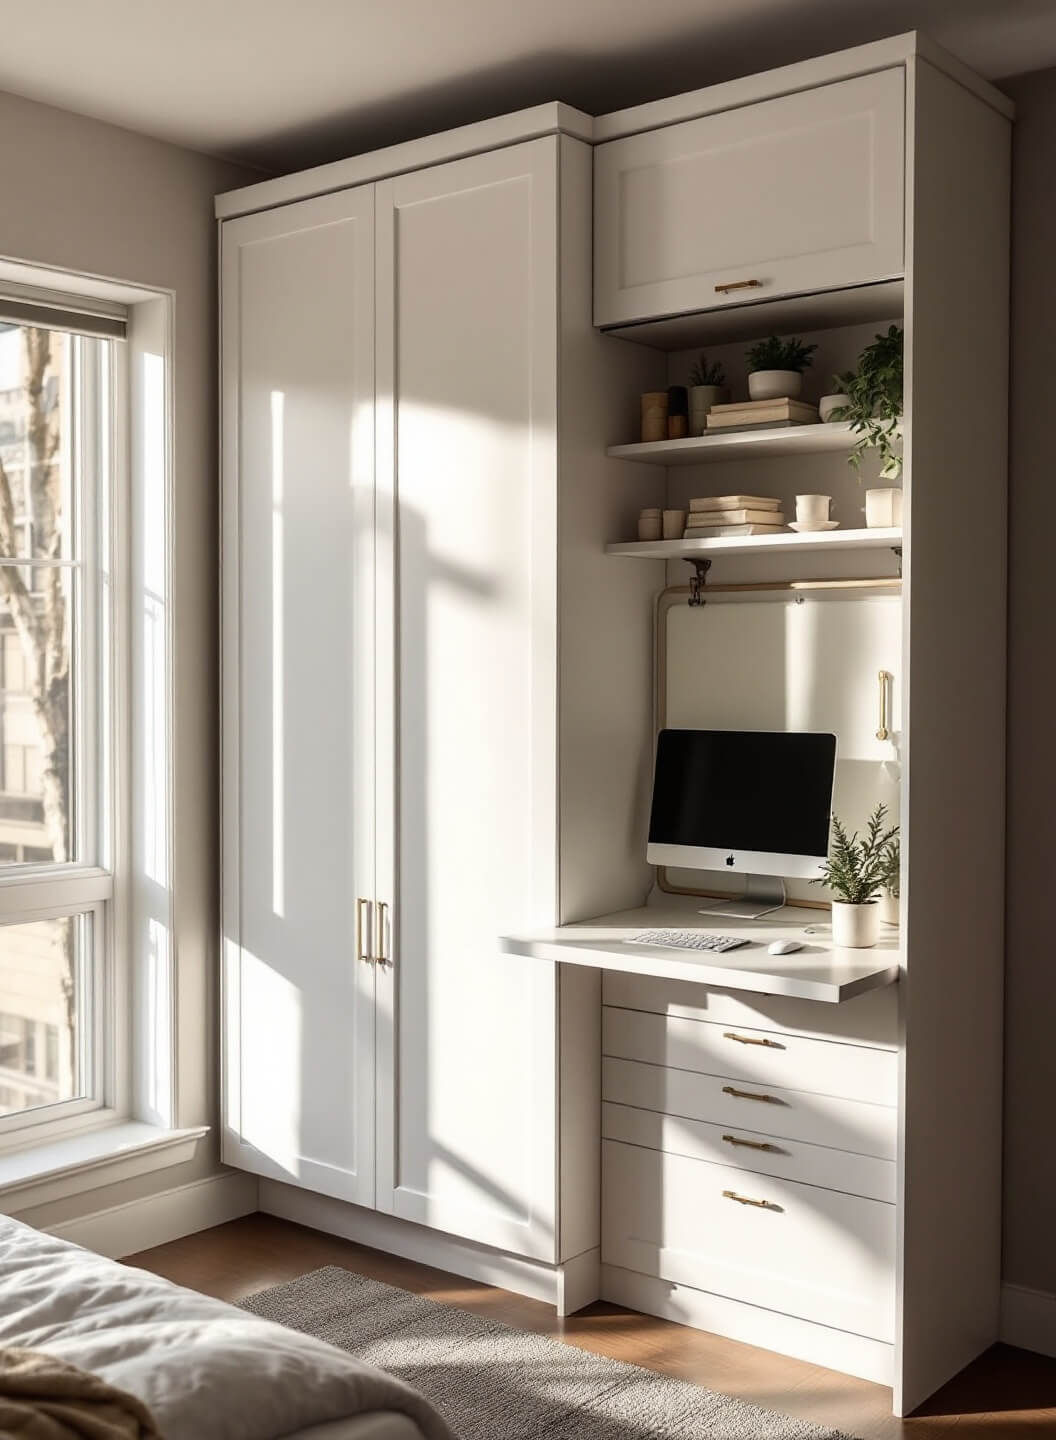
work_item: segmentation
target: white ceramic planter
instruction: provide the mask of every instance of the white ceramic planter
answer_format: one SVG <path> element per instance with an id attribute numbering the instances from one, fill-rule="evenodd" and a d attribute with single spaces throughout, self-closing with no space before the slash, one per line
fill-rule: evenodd
<path id="1" fill-rule="evenodd" d="M 900 488 L 872 488 L 865 491 L 865 501 L 866 525 L 870 528 L 882 528 L 899 527 L 902 523 L 903 493 Z"/>
<path id="2" fill-rule="evenodd" d="M 748 378 L 749 395 L 752 400 L 763 400 L 781 398 L 798 399 L 802 389 L 802 376 L 800 372 L 784 370 L 761 370 L 749 373 Z"/>
<path id="3" fill-rule="evenodd" d="M 689 434 L 696 436 L 705 433 L 707 415 L 714 405 L 726 403 L 728 399 L 728 390 L 723 386 L 704 385 L 689 387 Z"/>
<path id="4" fill-rule="evenodd" d="M 819 399 L 818 406 L 820 420 L 824 423 L 829 423 L 833 418 L 833 413 L 846 407 L 847 403 L 847 396 L 841 393 L 836 393 L 823 396 Z"/>
<path id="5" fill-rule="evenodd" d="M 881 895 L 878 903 L 881 921 L 885 925 L 898 927 L 900 919 L 900 903 L 899 898 L 884 890 Z"/>
<path id="6" fill-rule="evenodd" d="M 864 904 L 849 904 L 844 902 L 832 901 L 832 930 L 834 944 L 839 947 L 850 948 L 872 948 L 877 942 L 880 935 L 881 911 L 878 901 L 871 901 Z"/>

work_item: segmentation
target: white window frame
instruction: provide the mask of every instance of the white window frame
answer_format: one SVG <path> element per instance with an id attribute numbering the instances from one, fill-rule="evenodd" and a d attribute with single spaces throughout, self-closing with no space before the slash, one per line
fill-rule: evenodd
<path id="1" fill-rule="evenodd" d="M 130 1113 L 127 1079 L 130 1017 L 122 889 L 115 880 L 127 868 L 129 819 L 122 799 L 129 793 L 128 754 L 129 657 L 127 639 L 129 591 L 128 515 L 128 371 L 124 342 L 111 338 L 106 353 L 109 364 L 97 366 L 98 350 L 88 351 L 75 340 L 70 346 L 67 385 L 79 387 L 87 363 L 96 400 L 107 400 L 108 434 L 98 431 L 99 405 L 71 404 L 69 432 L 60 443 L 75 450 L 86 477 L 71 496 L 74 528 L 83 558 L 70 591 L 75 754 L 71 835 L 77 835 L 73 852 L 90 860 L 0 867 L 0 926 L 82 915 L 91 917 L 90 989 L 84 997 L 86 1024 L 81 1041 L 87 1048 L 87 1095 L 0 1116 L 0 1153 L 112 1123 Z M 0 278 L 0 297 L 11 293 Z"/>

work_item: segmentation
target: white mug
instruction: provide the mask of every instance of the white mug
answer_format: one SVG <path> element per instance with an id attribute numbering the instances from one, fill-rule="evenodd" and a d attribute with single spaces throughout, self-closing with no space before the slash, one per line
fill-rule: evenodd
<path id="1" fill-rule="evenodd" d="M 683 538 L 686 520 L 686 514 L 685 510 L 671 509 L 663 511 L 662 520 L 662 531 L 664 540 L 678 540 Z"/>
<path id="2" fill-rule="evenodd" d="M 799 524 L 808 527 L 819 528 L 829 521 L 830 515 L 831 497 L 827 495 L 807 495 L 796 495 L 796 519 Z"/>
<path id="3" fill-rule="evenodd" d="M 643 542 L 660 540 L 662 527 L 661 515 L 658 510 L 647 510 L 641 512 L 638 521 L 638 539 Z"/>

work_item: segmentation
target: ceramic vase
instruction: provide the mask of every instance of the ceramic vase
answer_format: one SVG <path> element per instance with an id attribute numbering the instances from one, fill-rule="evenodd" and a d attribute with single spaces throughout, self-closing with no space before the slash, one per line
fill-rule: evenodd
<path id="1" fill-rule="evenodd" d="M 878 901 L 870 901 L 863 904 L 853 904 L 837 901 L 832 901 L 832 930 L 834 943 L 837 947 L 850 948 L 871 948 L 877 943 L 880 933 L 881 911 Z"/>
<path id="2" fill-rule="evenodd" d="M 847 407 L 847 396 L 841 393 L 833 393 L 821 397 L 818 402 L 819 418 L 824 423 L 829 423 L 833 418 L 835 412 Z"/>
<path id="3" fill-rule="evenodd" d="M 868 528 L 896 528 L 902 525 L 903 494 L 901 488 L 872 488 L 865 491 L 865 502 L 866 524 Z"/>
<path id="4" fill-rule="evenodd" d="M 885 889 L 881 894 L 878 903 L 881 921 L 884 925 L 893 926 L 898 926 L 900 922 L 900 904 L 899 897 L 892 894 Z"/>
<path id="5" fill-rule="evenodd" d="M 779 370 L 760 370 L 748 374 L 749 395 L 752 401 L 783 398 L 794 399 L 800 396 L 802 388 L 802 375 L 799 371 Z"/>
<path id="6" fill-rule="evenodd" d="M 707 415 L 713 406 L 727 402 L 728 393 L 725 387 L 710 385 L 690 386 L 689 393 L 689 433 L 694 436 L 705 434 Z"/>

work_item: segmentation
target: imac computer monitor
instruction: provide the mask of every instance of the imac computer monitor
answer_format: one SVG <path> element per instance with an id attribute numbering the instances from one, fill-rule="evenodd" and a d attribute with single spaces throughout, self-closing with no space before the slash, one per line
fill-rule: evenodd
<path id="1" fill-rule="evenodd" d="M 658 735 L 647 854 L 650 864 L 716 871 L 745 878 L 743 899 L 715 904 L 700 912 L 755 919 L 784 904 L 784 877 L 817 878 L 827 854 L 837 744 L 835 734 L 822 733 L 664 729 Z"/>

